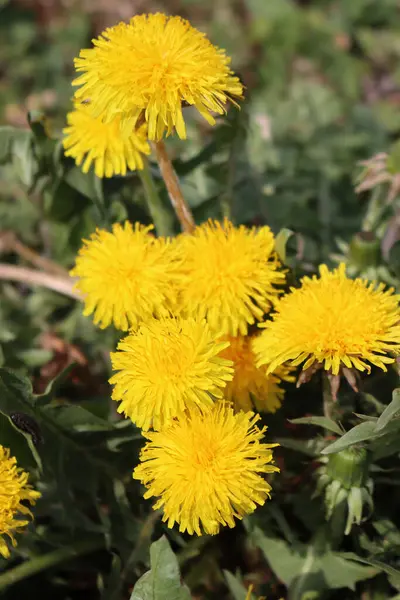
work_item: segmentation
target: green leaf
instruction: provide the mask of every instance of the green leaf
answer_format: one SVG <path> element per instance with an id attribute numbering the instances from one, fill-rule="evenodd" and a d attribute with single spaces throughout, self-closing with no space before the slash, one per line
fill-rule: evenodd
<path id="1" fill-rule="evenodd" d="M 321 454 L 329 454 L 337 452 L 356 444 L 373 439 L 376 435 L 376 422 L 366 421 L 354 427 L 340 438 L 322 450 Z"/>
<path id="2" fill-rule="evenodd" d="M 102 224 L 106 225 L 108 217 L 103 193 L 102 180 L 96 176 L 94 170 L 92 169 L 87 173 L 83 173 L 82 169 L 74 165 L 68 172 L 65 177 L 65 182 L 74 189 L 91 200 L 96 207 L 100 218 L 102 220 Z"/>
<path id="3" fill-rule="evenodd" d="M 13 165 L 19 178 L 25 186 L 30 187 L 33 185 L 36 172 L 38 168 L 33 146 L 33 138 L 30 131 L 26 131 L 24 136 L 19 136 L 13 140 L 11 147 L 11 156 Z"/>
<path id="4" fill-rule="evenodd" d="M 389 421 L 397 415 L 400 411 L 400 388 L 398 388 L 393 391 L 392 400 L 388 406 L 385 409 L 378 419 L 376 426 L 376 432 L 380 431 L 385 428 Z"/>
<path id="5" fill-rule="evenodd" d="M 250 536 L 253 542 L 260 548 L 273 571 L 276 575 L 285 585 L 289 586 L 292 581 L 301 570 L 304 562 L 304 558 L 302 554 L 304 550 L 303 546 L 300 546 L 300 551 L 297 551 L 298 545 L 291 546 L 284 540 L 269 536 L 262 532 L 261 528 L 255 527 Z"/>
<path id="6" fill-rule="evenodd" d="M 28 436 L 23 433 L 20 429 L 16 428 L 6 414 L 0 413 L 0 435 L 1 445 L 10 449 L 11 453 L 17 460 L 18 466 L 26 469 L 38 467 L 37 455 L 32 452 L 32 447 L 29 445 Z"/>
<path id="7" fill-rule="evenodd" d="M 29 187 L 32 185 L 37 166 L 33 148 L 33 139 L 32 134 L 29 130 L 16 128 L 8 126 L 0 127 L 0 164 L 4 164 L 9 162 L 14 166 L 17 175 L 24 184 Z"/>
<path id="8" fill-rule="evenodd" d="M 308 456 L 313 457 L 317 456 L 321 451 L 325 442 L 321 439 L 315 438 L 307 440 L 298 439 L 285 437 L 286 438 L 276 438 L 275 441 L 281 446 L 292 450 L 296 452 L 300 452 Z"/>
<path id="9" fill-rule="evenodd" d="M 360 562 L 371 566 L 375 569 L 376 573 L 380 571 L 384 572 L 390 576 L 395 578 L 396 582 L 400 582 L 400 571 L 377 558 L 371 557 L 366 558 L 360 557 L 354 553 L 350 552 L 342 553 L 342 556 L 346 558 L 350 558 L 351 560 Z"/>
<path id="10" fill-rule="evenodd" d="M 47 406 L 43 409 L 45 415 L 49 416 L 53 422 L 57 424 L 59 427 L 68 431 L 72 430 L 81 431 L 102 431 L 113 430 L 114 428 L 113 424 L 101 418 L 89 411 L 79 405 L 72 405 Z"/>
<path id="11" fill-rule="evenodd" d="M 71 363 L 65 368 L 52 380 L 48 384 L 44 393 L 33 396 L 33 401 L 36 406 L 40 407 L 50 403 L 56 393 L 60 387 L 66 380 L 74 367 L 75 367 L 75 363 Z"/>
<path id="12" fill-rule="evenodd" d="M 246 600 L 247 592 L 240 581 L 231 573 L 227 570 L 223 570 L 229 589 L 233 596 L 234 600 Z M 250 600 L 256 600 L 256 596 L 252 594 L 250 596 Z"/>
<path id="13" fill-rule="evenodd" d="M 86 175 L 78 166 L 74 166 L 66 173 L 65 180 L 67 184 L 76 190 L 81 194 L 87 197 L 92 200 L 96 197 L 97 193 L 97 188 L 96 177 L 94 171 L 89 171 Z"/>
<path id="14" fill-rule="evenodd" d="M 321 567 L 326 581 L 330 589 L 336 589 L 342 587 L 346 587 L 355 591 L 355 584 L 360 581 L 373 577 L 379 572 L 378 568 L 363 567 L 353 560 L 349 560 L 349 558 L 346 554 L 329 552 L 322 556 L 321 563 Z"/>
<path id="15" fill-rule="evenodd" d="M 32 386 L 29 379 L 9 369 L 4 368 L 0 368 L 0 410 L 8 414 L 11 412 L 16 411 L 27 412 L 28 414 L 32 414 L 32 408 L 34 403 L 33 399 Z"/>
<path id="16" fill-rule="evenodd" d="M 181 580 L 179 567 L 177 559 L 170 546 L 167 539 L 164 535 L 158 541 L 153 543 L 150 548 L 150 557 L 151 569 L 142 576 L 138 581 L 135 586 L 130 600 L 191 600 L 191 595 L 187 586 L 181 584 Z"/>
<path id="17" fill-rule="evenodd" d="M 293 231 L 287 228 L 282 228 L 279 232 L 276 237 L 275 242 L 275 249 L 281 261 L 285 264 L 286 260 L 286 246 L 288 241 L 290 237 L 294 235 Z"/>
<path id="18" fill-rule="evenodd" d="M 305 417 L 293 419 L 289 420 L 290 423 L 297 424 L 304 424 L 315 425 L 321 427 L 325 429 L 333 432 L 341 436 L 343 434 L 343 430 L 341 426 L 333 420 L 323 416 L 311 416 L 309 417 Z"/>
<path id="19" fill-rule="evenodd" d="M 289 589 L 288 599 L 293 600 L 302 600 L 306 594 L 314 594 L 314 598 L 320 598 L 323 591 L 327 589 L 338 589 L 344 587 L 354 590 L 356 582 L 375 576 L 379 570 L 375 568 L 365 567 L 358 564 L 345 555 L 328 550 L 324 551 L 317 539 L 307 546 L 303 544 L 289 544 L 280 539 L 269 536 L 256 527 L 250 535 L 251 539 L 259 546 L 275 574 Z"/>
<path id="20" fill-rule="evenodd" d="M 21 130 L 10 126 L 2 126 L 0 129 L 0 164 L 3 164 L 10 160 L 11 150 L 12 144 L 15 139 L 19 136 L 21 136 Z"/>

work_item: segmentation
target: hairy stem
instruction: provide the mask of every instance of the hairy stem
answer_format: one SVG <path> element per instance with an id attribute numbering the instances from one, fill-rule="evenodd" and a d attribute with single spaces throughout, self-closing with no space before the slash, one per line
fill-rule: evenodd
<path id="1" fill-rule="evenodd" d="M 178 219 L 184 232 L 191 233 L 195 227 L 194 219 L 190 209 L 183 196 L 179 181 L 170 159 L 164 142 L 162 140 L 154 143 L 154 147 L 161 174 L 167 188 L 170 200 Z"/>

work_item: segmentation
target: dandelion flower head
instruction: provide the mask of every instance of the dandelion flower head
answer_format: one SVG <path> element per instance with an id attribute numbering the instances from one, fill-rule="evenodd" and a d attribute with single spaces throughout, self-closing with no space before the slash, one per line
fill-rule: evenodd
<path id="1" fill-rule="evenodd" d="M 123 224 L 113 224 L 112 231 L 98 230 L 92 235 L 90 240 L 85 240 L 76 259 L 76 264 L 70 275 L 77 277 L 76 289 L 82 294 L 85 305 L 84 315 L 94 314 L 94 322 L 103 329 L 113 323 L 117 329 L 127 331 L 130 327 L 136 328 L 141 321 L 155 316 L 168 314 L 173 306 L 176 298 L 176 288 L 179 277 L 179 261 L 175 245 L 165 238 L 155 238 L 150 232 L 153 226 L 143 226 L 137 223 L 133 227 L 128 221 Z"/>
<path id="2" fill-rule="evenodd" d="M 271 487 L 264 479 L 264 474 L 280 471 L 273 463 L 272 448 L 278 444 L 267 444 L 262 442 L 266 428 L 260 429 L 255 425 L 260 417 L 250 412 L 235 414 L 233 408 L 225 401 L 215 403 L 213 409 L 203 414 L 197 411 L 187 412 L 162 432 L 150 432 L 146 434 L 148 441 L 141 453 L 141 462 L 134 470 L 133 477 L 141 481 L 147 488 L 144 498 L 157 497 L 154 509 L 162 508 L 164 514 L 163 519 L 171 529 L 178 522 L 180 531 L 198 535 L 218 533 L 221 526 L 235 527 L 235 518 L 241 519 L 255 510 L 258 505 L 263 505 L 270 495 Z"/>
<path id="3" fill-rule="evenodd" d="M 99 118 L 93 117 L 89 104 L 75 103 L 74 110 L 67 114 L 68 127 L 63 130 L 64 135 L 63 144 L 65 151 L 65 155 L 73 158 L 78 166 L 83 164 L 82 169 L 84 173 L 88 172 L 92 164 L 94 164 L 95 173 L 100 178 L 116 175 L 125 175 L 128 168 L 132 171 L 143 168 L 143 160 L 142 155 L 150 155 L 150 147 L 147 140 L 146 126 L 142 125 L 138 130 L 131 130 L 127 136 L 122 136 L 120 126 L 120 117 L 107 124 Z"/>
<path id="4" fill-rule="evenodd" d="M 294 377 L 291 373 L 291 369 L 285 366 L 278 367 L 274 373 L 268 374 L 265 366 L 257 367 L 255 355 L 252 348 L 252 343 L 255 338 L 251 336 L 227 337 L 230 343 L 229 347 L 222 351 L 221 356 L 233 362 L 234 374 L 232 381 L 228 382 L 225 391 L 225 398 L 233 403 L 236 411 L 242 410 L 246 411 L 255 409 L 259 412 L 265 412 L 274 413 L 281 406 L 285 391 L 282 385 L 282 381 L 294 382 Z"/>
<path id="5" fill-rule="evenodd" d="M 372 364 L 386 371 L 386 365 L 395 360 L 387 354 L 400 354 L 400 323 L 399 296 L 394 295 L 393 289 L 386 290 L 383 284 L 375 285 L 359 278 L 354 280 L 347 278 L 344 263 L 336 269 L 330 272 L 326 265 L 321 265 L 319 270 L 320 276 L 304 277 L 300 288 L 294 289 L 280 300 L 271 321 L 264 323 L 265 331 L 254 341 L 253 348 L 257 356 L 258 366 L 268 364 L 268 372 L 272 372 L 280 365 L 289 361 L 294 365 L 303 363 L 303 371 L 317 363 L 334 375 L 339 374 L 340 367 L 355 368 L 361 371 L 370 371 Z"/>
<path id="6" fill-rule="evenodd" d="M 165 131 L 169 134 L 175 129 L 181 139 L 187 137 L 182 111 L 182 105 L 193 105 L 210 124 L 216 123 L 210 112 L 224 114 L 226 102 L 234 97 L 241 97 L 243 89 L 239 79 L 235 77 L 229 67 L 230 60 L 222 50 L 212 45 L 205 35 L 191 26 L 189 22 L 179 17 L 171 17 L 158 13 L 133 16 L 129 23 L 121 23 L 104 31 L 101 36 L 93 41 L 94 48 L 82 50 L 75 62 L 76 71 L 83 73 L 72 83 L 79 87 L 75 96 L 82 100 L 90 97 L 90 107 L 94 116 L 108 122 L 121 116 L 121 125 L 125 131 L 130 131 L 141 117 L 147 122 L 149 139 L 161 139 Z"/>
<path id="7" fill-rule="evenodd" d="M 28 502 L 33 506 L 41 494 L 33 489 L 28 483 L 28 474 L 18 467 L 15 457 L 10 457 L 10 450 L 0 445 L 0 554 L 5 558 L 9 558 L 10 551 L 5 538 L 6 535 L 15 548 L 16 542 L 14 534 L 18 533 L 28 524 L 29 520 L 32 517 L 31 510 L 21 502 Z"/>
<path id="8" fill-rule="evenodd" d="M 212 329 L 223 335 L 246 335 L 249 325 L 261 320 L 270 309 L 280 292 L 279 286 L 285 282 L 285 275 L 278 270 L 280 266 L 274 250 L 274 237 L 269 227 L 265 226 L 258 229 L 242 226 L 236 227 L 226 219 L 223 223 L 211 220 L 195 229 L 192 235 L 182 234 L 176 244 L 180 248 L 183 264 L 181 300 L 183 311 L 206 318 Z"/>
<path id="9" fill-rule="evenodd" d="M 142 325 L 138 331 L 129 335 L 119 343 L 117 352 L 111 354 L 112 368 L 118 372 L 109 380 L 114 386 L 112 398 L 121 402 L 118 411 L 131 418 L 134 423 L 145 431 L 152 427 L 158 430 L 168 425 L 171 420 L 181 415 L 185 410 L 197 407 L 203 410 L 209 410 L 213 405 L 215 398 L 221 398 L 227 381 L 232 378 L 232 363 L 218 355 L 227 346 L 227 342 L 217 342 L 205 320 L 171 318 L 151 321 Z"/>

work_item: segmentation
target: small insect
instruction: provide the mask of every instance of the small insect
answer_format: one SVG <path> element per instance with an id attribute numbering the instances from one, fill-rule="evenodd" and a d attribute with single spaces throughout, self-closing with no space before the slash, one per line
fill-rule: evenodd
<path id="1" fill-rule="evenodd" d="M 24 413 L 20 412 L 11 412 L 9 416 L 13 424 L 20 430 L 30 435 L 33 443 L 37 447 L 41 442 L 42 444 L 43 438 L 39 426 L 35 419 L 28 415 Z"/>

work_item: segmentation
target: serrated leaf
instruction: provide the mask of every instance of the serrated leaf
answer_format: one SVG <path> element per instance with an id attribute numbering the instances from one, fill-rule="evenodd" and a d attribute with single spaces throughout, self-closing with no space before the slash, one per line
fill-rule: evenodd
<path id="1" fill-rule="evenodd" d="M 317 599 L 325 589 L 338 589 L 344 587 L 354 590 L 357 582 L 375 576 L 379 569 L 365 567 L 358 564 L 345 555 L 335 552 L 322 550 L 317 540 L 309 545 L 301 544 L 289 544 L 283 540 L 266 535 L 257 526 L 250 535 L 251 539 L 259 546 L 275 574 L 289 587 L 288 599 L 293 600 L 302 600 L 305 594 L 313 593 Z"/>
<path id="2" fill-rule="evenodd" d="M 343 430 L 338 423 L 326 417 L 322 416 L 311 416 L 307 417 L 303 417 L 289 420 L 290 423 L 297 424 L 302 424 L 315 425 L 321 427 L 325 429 L 333 432 L 341 436 L 343 434 Z"/>
<path id="3" fill-rule="evenodd" d="M 372 557 L 364 558 L 357 555 L 351 552 L 342 553 L 342 557 L 349 558 L 353 561 L 357 561 L 362 563 L 368 565 L 372 566 L 377 572 L 382 571 L 396 579 L 396 581 L 400 581 L 400 570 L 399 570 L 376 558 Z"/>
<path id="4" fill-rule="evenodd" d="M 150 557 L 151 569 L 142 576 L 138 581 L 135 586 L 130 600 L 191 600 L 191 595 L 187 586 L 181 583 L 180 571 L 177 559 L 170 546 L 167 538 L 164 536 L 150 546 Z"/>
<path id="5" fill-rule="evenodd" d="M 302 554 L 304 550 L 303 546 L 300 546 L 300 552 L 296 551 L 295 547 L 291 547 L 286 541 L 264 534 L 260 528 L 255 527 L 250 536 L 253 542 L 260 548 L 273 571 L 280 580 L 288 586 L 300 571 L 303 565 L 304 559 Z"/>
<path id="6" fill-rule="evenodd" d="M 383 430 L 393 417 L 394 418 L 400 411 L 400 388 L 398 388 L 393 391 L 392 400 L 388 406 L 385 409 L 378 419 L 376 426 L 376 432 Z"/>
<path id="7" fill-rule="evenodd" d="M 342 450 L 358 443 L 368 441 L 376 437 L 376 426 L 375 422 L 366 421 L 354 427 L 340 438 L 322 450 L 321 453 L 325 455 L 341 451 Z"/>

